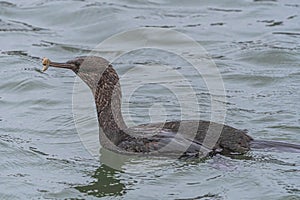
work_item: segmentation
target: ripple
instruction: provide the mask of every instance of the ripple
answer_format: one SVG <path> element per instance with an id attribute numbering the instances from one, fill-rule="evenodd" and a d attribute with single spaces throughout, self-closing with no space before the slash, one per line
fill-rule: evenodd
<path id="1" fill-rule="evenodd" d="M 269 85 L 275 83 L 273 82 L 281 81 L 282 79 L 282 77 L 278 77 L 263 75 L 248 75 L 240 74 L 238 75 L 226 75 L 223 77 L 224 79 L 231 80 L 235 82 L 243 81 L 244 83 L 247 82 L 251 85 L 257 87 L 259 87 Z"/>
<path id="2" fill-rule="evenodd" d="M 37 105 L 39 105 L 35 108 L 43 110 L 42 108 L 43 108 L 56 105 L 60 105 L 61 101 L 56 100 L 42 99 L 31 99 L 29 100 L 21 100 L 23 101 L 17 100 L 13 100 L 15 101 L 9 100 L 10 101 L 3 100 L 1 101 L 2 105 L 9 106 L 11 106 L 15 108 L 26 106 L 30 106 L 34 108 L 36 104 Z"/>
<path id="3" fill-rule="evenodd" d="M 283 25 L 283 21 L 279 21 L 269 20 L 257 20 L 257 22 L 260 22 L 267 23 L 266 26 L 269 27 Z"/>
<path id="4" fill-rule="evenodd" d="M 25 22 L 13 20 L 8 20 L 10 21 L 6 22 L 0 19 L 0 26 L 1 24 L 0 32 L 37 32 L 49 30 L 50 29 L 47 29 L 39 27 L 29 24 Z"/>
<path id="5" fill-rule="evenodd" d="M 29 61 L 32 62 L 40 64 L 41 62 L 41 60 L 42 58 L 30 55 L 25 51 L 19 50 L 12 50 L 8 51 L 1 51 L 1 54 L 9 55 L 18 56 L 22 58 L 24 58 Z"/>
<path id="6" fill-rule="evenodd" d="M 151 27 L 156 28 L 154 27 L 159 28 L 174 28 L 177 26 L 169 25 L 146 25 L 143 27 Z"/>
<path id="7" fill-rule="evenodd" d="M 299 16 L 297 15 L 293 15 L 286 18 L 289 19 L 293 19 Z"/>
<path id="8" fill-rule="evenodd" d="M 16 7 L 16 4 L 14 4 L 10 2 L 4 1 L 0 1 L 0 6 L 3 7 L 1 6 L 6 7 Z"/>
<path id="9" fill-rule="evenodd" d="M 208 8 L 208 10 L 216 11 L 225 12 L 242 12 L 242 10 L 238 9 L 228 9 L 214 8 Z"/>
<path id="10" fill-rule="evenodd" d="M 202 25 L 199 23 L 197 24 L 190 24 L 183 26 L 186 27 L 197 27 Z"/>
<path id="11" fill-rule="evenodd" d="M 41 155 L 46 156 L 50 155 L 39 150 L 35 147 L 31 147 L 30 145 L 29 149 L 34 152 Z"/>
<path id="12" fill-rule="evenodd" d="M 175 200 L 191 200 L 206 199 L 223 199 L 223 197 L 218 194 L 213 194 L 209 193 L 204 195 L 192 197 L 186 198 L 175 198 Z"/>
<path id="13" fill-rule="evenodd" d="M 217 22 L 219 23 L 212 23 L 209 25 L 214 26 L 222 26 L 226 24 L 222 22 Z"/>
<path id="14" fill-rule="evenodd" d="M 20 80 L 19 82 L 13 81 L 7 82 L 1 85 L 0 86 L 0 90 L 5 91 L 13 91 L 21 93 L 25 93 L 29 91 L 33 91 L 40 90 L 48 89 L 52 88 L 52 86 L 43 81 L 33 80 L 28 78 L 26 79 Z"/>
<path id="15" fill-rule="evenodd" d="M 285 6 L 293 7 L 297 7 L 295 8 L 300 7 L 300 4 L 285 4 Z"/>
<path id="16" fill-rule="evenodd" d="M 68 51 L 71 52 L 77 53 L 86 54 L 90 53 L 92 49 L 91 49 L 88 47 L 80 46 L 78 45 L 66 44 L 54 42 L 43 40 L 42 39 L 41 43 L 35 45 L 38 46 L 43 46 L 47 47 L 56 46 Z"/>
<path id="17" fill-rule="evenodd" d="M 283 35 L 294 36 L 300 36 L 300 33 L 292 32 L 273 32 L 273 34 Z"/>
<path id="18" fill-rule="evenodd" d="M 268 126 L 268 128 L 280 129 L 284 130 L 299 131 L 300 131 L 300 127 L 299 126 L 295 126 L 283 125 L 274 125 L 272 126 Z"/>
<path id="19" fill-rule="evenodd" d="M 277 2 L 277 0 L 254 0 L 254 2 Z"/>
<path id="20" fill-rule="evenodd" d="M 31 142 L 23 139 L 24 138 L 17 137 L 10 135 L 4 134 L 2 135 L 1 133 L 0 138 L 0 140 L 8 143 L 15 143 L 17 144 L 28 143 Z"/>

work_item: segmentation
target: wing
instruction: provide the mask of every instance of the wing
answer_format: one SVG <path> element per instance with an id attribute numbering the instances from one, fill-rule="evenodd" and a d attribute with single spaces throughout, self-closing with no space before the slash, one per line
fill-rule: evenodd
<path id="1" fill-rule="evenodd" d="M 174 155 L 205 157 L 209 154 L 220 153 L 224 154 L 239 153 L 241 154 L 247 152 L 250 148 L 251 137 L 247 135 L 245 131 L 221 124 L 205 121 L 173 121 L 173 122 L 145 124 L 133 127 L 126 130 L 127 134 L 131 137 L 122 141 L 118 146 L 127 151 L 138 152 L 145 152 L 149 154 L 155 154 L 162 155 L 160 154 Z"/>

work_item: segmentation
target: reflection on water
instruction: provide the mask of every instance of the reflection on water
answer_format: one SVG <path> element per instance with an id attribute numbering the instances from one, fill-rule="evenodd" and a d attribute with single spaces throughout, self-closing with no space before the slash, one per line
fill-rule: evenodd
<path id="1" fill-rule="evenodd" d="M 125 186 L 116 176 L 116 174 L 121 172 L 117 171 L 116 170 L 105 165 L 101 165 L 94 173 L 91 177 L 95 180 L 87 185 L 78 186 L 74 187 L 79 191 L 83 193 L 97 197 L 112 196 L 121 196 L 125 194 Z"/>

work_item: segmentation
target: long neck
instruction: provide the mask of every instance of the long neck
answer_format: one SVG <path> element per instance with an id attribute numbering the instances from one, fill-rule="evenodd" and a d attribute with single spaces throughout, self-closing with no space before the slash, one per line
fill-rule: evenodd
<path id="1" fill-rule="evenodd" d="M 127 127 L 123 119 L 121 111 L 121 90 L 119 82 L 119 78 L 116 72 L 110 64 L 105 70 L 102 75 L 98 83 L 94 96 L 96 105 L 99 124 L 100 127 L 106 136 L 112 143 L 117 144 L 122 136 L 123 132 Z"/>

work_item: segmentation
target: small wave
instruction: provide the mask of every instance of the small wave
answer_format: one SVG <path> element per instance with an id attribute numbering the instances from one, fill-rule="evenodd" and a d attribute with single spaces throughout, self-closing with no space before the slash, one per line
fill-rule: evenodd
<path id="1" fill-rule="evenodd" d="M 18 81 L 14 80 L 14 81 L 7 82 L 0 85 L 0 90 L 7 91 L 24 92 L 40 90 L 49 89 L 53 87 L 44 81 L 34 80 L 28 78 Z"/>
<path id="2" fill-rule="evenodd" d="M 14 4 L 10 2 L 4 1 L 0 1 L 0 6 L 3 7 L 16 7 L 16 4 Z"/>
<path id="3" fill-rule="evenodd" d="M 199 23 L 197 24 L 190 24 L 183 26 L 186 27 L 194 27 L 201 26 L 201 24 Z"/>
<path id="4" fill-rule="evenodd" d="M 158 28 L 174 28 L 177 26 L 169 25 L 145 25 L 147 26 L 143 26 L 145 27 Z"/>
<path id="5" fill-rule="evenodd" d="M 228 12 L 242 12 L 242 10 L 238 9 L 228 9 L 214 8 L 208 8 L 208 9 L 213 11 Z"/>
<path id="6" fill-rule="evenodd" d="M 13 20 L 6 21 L 2 20 L 0 22 L 1 25 L 0 32 L 36 32 L 50 30 L 48 29 L 39 27 L 29 24 L 25 22 Z"/>
<path id="7" fill-rule="evenodd" d="M 300 33 L 290 32 L 273 32 L 273 34 L 283 35 L 294 36 L 300 36 Z"/>

